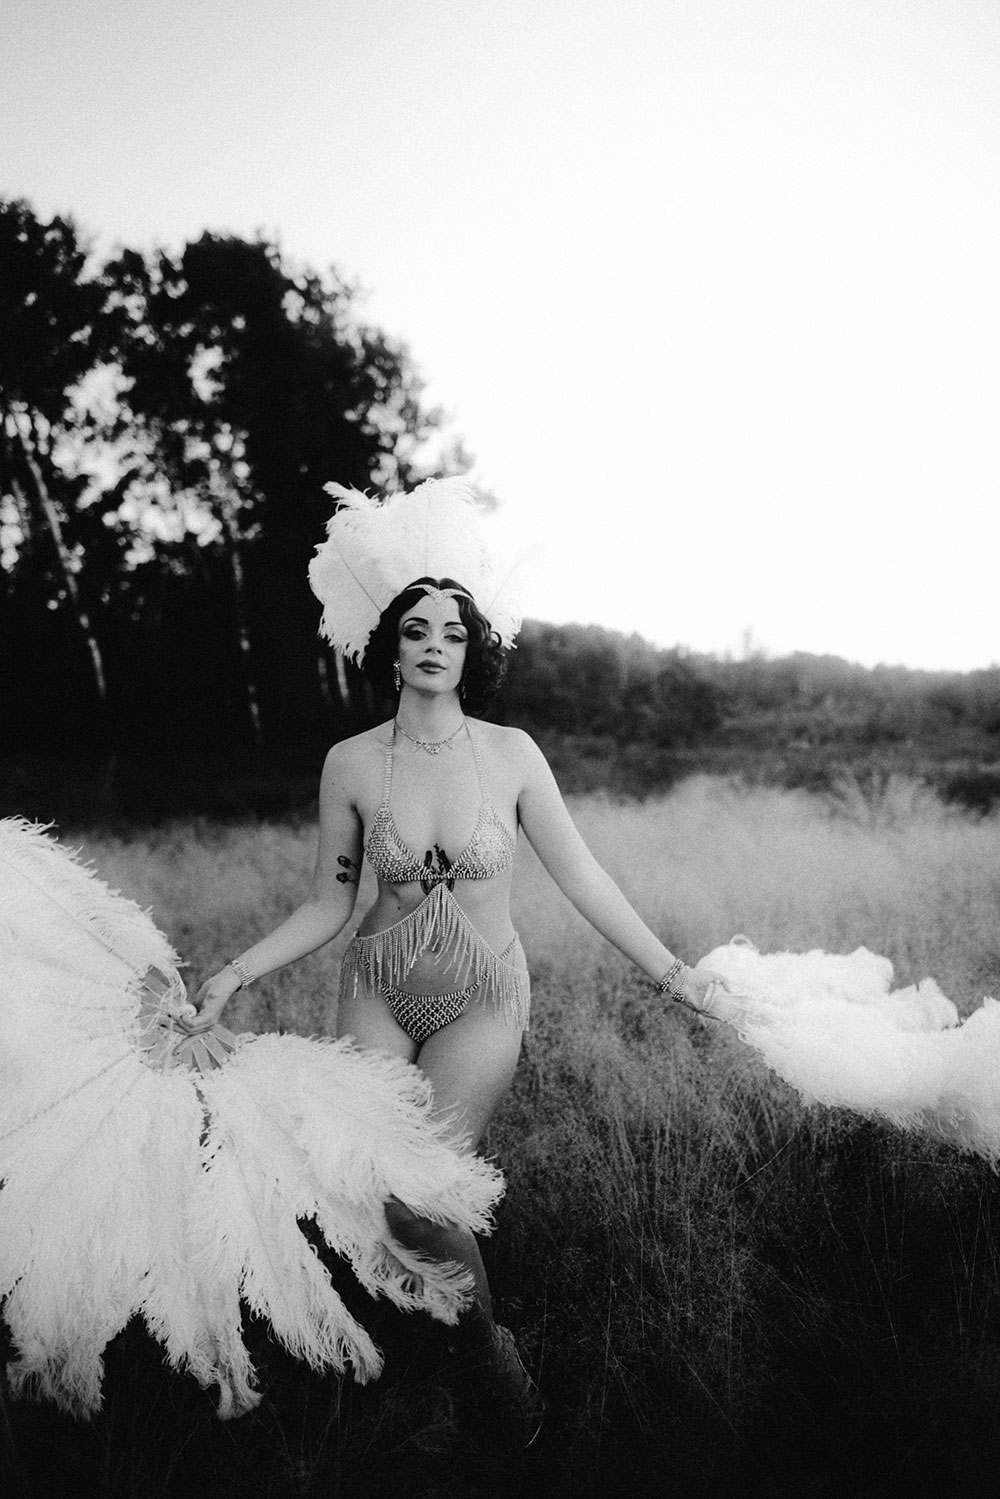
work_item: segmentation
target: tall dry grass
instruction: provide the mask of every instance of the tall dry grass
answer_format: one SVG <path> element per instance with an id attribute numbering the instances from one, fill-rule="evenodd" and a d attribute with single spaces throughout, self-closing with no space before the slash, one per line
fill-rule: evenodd
<path id="1" fill-rule="evenodd" d="M 138 1333 L 112 1354 L 108 1418 L 77 1444 L 108 1493 L 180 1494 L 196 1466 L 211 1494 L 721 1494 L 816 1495 L 955 1492 L 987 1493 L 1000 1455 L 996 1192 L 983 1164 L 840 1113 L 806 1108 L 725 1030 L 668 1007 L 570 909 L 527 848 L 521 850 L 515 916 L 533 970 L 534 1015 L 517 1080 L 487 1139 L 510 1179 L 497 1234 L 485 1249 L 502 1315 L 515 1326 L 550 1400 L 548 1428 L 529 1458 L 486 1456 L 456 1430 L 430 1333 L 419 1322 L 373 1313 L 391 1359 L 380 1386 L 364 1392 L 298 1371 L 256 1332 L 269 1400 L 235 1432 L 216 1426 L 203 1396 L 161 1376 L 153 1409 L 128 1374 L 142 1350 Z M 576 800 L 572 812 L 591 847 L 654 928 L 690 959 L 741 931 L 766 950 L 867 946 L 892 958 L 901 984 L 932 973 L 964 1011 L 1000 986 L 1000 818 L 976 820 L 946 808 L 914 782 L 889 781 L 875 797 L 847 783 L 825 798 L 697 778 L 655 803 L 621 804 L 598 797 Z M 314 847 L 308 829 L 184 825 L 87 846 L 105 877 L 149 906 L 199 976 L 279 920 L 306 890 Z M 239 996 L 228 1019 L 237 1029 L 330 1030 L 338 954 L 339 943 Z"/>

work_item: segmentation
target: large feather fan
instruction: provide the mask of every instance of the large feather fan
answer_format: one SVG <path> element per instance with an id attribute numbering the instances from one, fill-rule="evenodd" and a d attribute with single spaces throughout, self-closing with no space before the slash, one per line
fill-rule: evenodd
<path id="1" fill-rule="evenodd" d="M 964 1020 L 932 978 L 894 992 L 892 962 L 862 947 L 847 955 L 821 951 L 761 953 L 743 938 L 708 953 L 700 965 L 727 978 L 739 997 L 732 1023 L 741 1037 L 808 1102 L 843 1107 L 946 1142 L 1000 1165 L 1000 1003 L 989 997 Z"/>
<path id="2" fill-rule="evenodd" d="M 348 1362 L 360 1381 L 377 1375 L 382 1361 L 366 1330 L 350 1315 L 298 1225 L 309 1217 L 371 1292 L 453 1322 L 471 1290 L 466 1272 L 412 1255 L 389 1236 L 383 1205 L 393 1195 L 425 1215 L 485 1232 L 504 1183 L 494 1167 L 445 1143 L 432 1116 L 430 1087 L 417 1068 L 342 1041 L 306 1040 L 293 1034 L 235 1038 L 221 1028 L 196 1042 L 173 1026 L 186 997 L 169 944 L 143 912 L 97 879 L 35 826 L 2 819 L 0 842 L 0 1299 L 18 1357 L 9 1370 L 13 1391 L 48 1397 L 81 1416 L 100 1407 L 103 1349 L 136 1312 L 141 1314 L 174 1365 L 219 1388 L 219 1414 L 236 1415 L 256 1404 L 252 1367 L 241 1335 L 241 1300 L 267 1318 L 286 1347 L 318 1369 L 343 1370 Z"/>
<path id="3" fill-rule="evenodd" d="M 520 626 L 520 615 L 514 595 L 515 568 L 501 565 L 488 543 L 480 509 L 469 486 L 459 479 L 428 480 L 409 493 L 399 493 L 379 502 L 361 492 L 330 483 L 324 487 L 340 504 L 327 526 L 327 540 L 318 547 L 308 570 L 311 587 L 324 606 L 320 631 L 343 654 L 359 661 L 383 610 L 410 583 L 422 576 L 449 577 L 467 589 L 506 647 L 510 645 Z"/>

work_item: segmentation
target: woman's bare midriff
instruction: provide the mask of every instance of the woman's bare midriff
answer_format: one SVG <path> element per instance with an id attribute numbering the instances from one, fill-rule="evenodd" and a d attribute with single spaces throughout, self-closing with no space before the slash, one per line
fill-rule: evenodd
<path id="1" fill-rule="evenodd" d="M 452 894 L 479 937 L 498 955 L 506 951 L 516 936 L 510 913 L 511 872 L 506 872 L 488 881 L 456 881 Z M 377 898 L 366 913 L 358 928 L 358 936 L 368 936 L 383 931 L 406 919 L 427 897 L 422 885 L 415 883 L 402 885 L 380 884 Z M 427 951 L 418 958 L 408 977 L 408 988 L 438 987 L 434 981 L 445 977 L 455 961 L 452 955 Z"/>

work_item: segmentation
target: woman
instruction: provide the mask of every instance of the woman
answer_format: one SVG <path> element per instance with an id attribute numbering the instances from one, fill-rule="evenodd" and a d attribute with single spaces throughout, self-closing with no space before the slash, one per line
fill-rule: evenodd
<path id="1" fill-rule="evenodd" d="M 518 620 L 496 584 L 467 492 L 454 481 L 433 481 L 379 506 L 337 488 L 344 503 L 311 570 L 312 584 L 326 605 L 322 628 L 335 645 L 359 655 L 374 688 L 399 698 L 393 719 L 332 747 L 321 780 L 319 849 L 312 885 L 305 902 L 280 926 L 203 983 L 194 1001 L 199 1015 L 186 1026 L 193 1033 L 210 1029 L 238 988 L 330 942 L 352 917 L 362 859 L 366 854 L 378 880 L 378 893 L 344 955 L 337 1033 L 415 1063 L 432 1083 L 435 1105 L 458 1149 L 475 1150 L 511 1082 L 528 1019 L 529 983 L 524 956 L 510 917 L 510 888 L 519 827 L 550 874 L 579 912 L 669 996 L 706 1011 L 725 981 L 682 964 L 645 925 L 579 837 L 541 752 L 525 732 L 472 718 L 498 684 Z M 393 1200 L 386 1209 L 390 1229 L 408 1246 L 467 1267 L 476 1289 L 464 1327 L 505 1394 L 525 1408 L 535 1399 L 509 1332 L 494 1322 L 487 1277 L 473 1234 L 420 1218 Z M 426 571 L 437 559 L 453 566 Z"/>

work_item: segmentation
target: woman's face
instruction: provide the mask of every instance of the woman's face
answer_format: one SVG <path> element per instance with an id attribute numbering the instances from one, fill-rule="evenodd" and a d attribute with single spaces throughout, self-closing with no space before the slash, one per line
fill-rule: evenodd
<path id="1" fill-rule="evenodd" d="M 404 685 L 422 692 L 438 695 L 458 690 L 465 662 L 469 633 L 461 621 L 456 601 L 449 597 L 437 599 L 425 595 L 400 618 L 398 643 L 400 670 Z"/>

